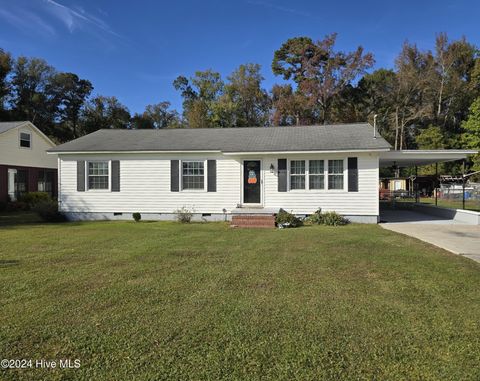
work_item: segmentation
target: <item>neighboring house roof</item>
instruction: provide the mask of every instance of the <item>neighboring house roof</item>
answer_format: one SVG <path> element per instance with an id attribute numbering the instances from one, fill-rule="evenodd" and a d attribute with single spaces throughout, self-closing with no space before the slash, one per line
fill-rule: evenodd
<path id="1" fill-rule="evenodd" d="M 374 137 L 373 127 L 367 123 L 357 123 L 355 124 L 321 125 L 317 126 L 225 128 L 183 129 L 137 130 L 114 129 L 101 130 L 64 144 L 58 146 L 48 151 L 53 153 L 92 152 L 130 152 L 217 151 L 229 153 L 328 151 L 365 151 L 388 150 L 392 147 L 384 138 L 378 135 Z"/>
<path id="2" fill-rule="evenodd" d="M 0 122 L 0 134 L 28 123 L 27 121 L 15 121 L 13 122 Z"/>
<path id="3" fill-rule="evenodd" d="M 47 141 L 50 145 L 55 146 L 55 143 L 49 138 L 37 127 L 32 123 L 28 121 L 11 121 L 9 122 L 0 122 L 0 134 L 4 133 L 11 130 L 19 127 L 28 126 L 32 128 L 36 131 L 37 131 L 40 136 Z"/>

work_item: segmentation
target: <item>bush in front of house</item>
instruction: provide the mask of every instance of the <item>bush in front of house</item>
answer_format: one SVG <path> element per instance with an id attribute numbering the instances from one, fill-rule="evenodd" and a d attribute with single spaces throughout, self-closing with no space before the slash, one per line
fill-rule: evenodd
<path id="1" fill-rule="evenodd" d="M 11 201 L 6 204 L 6 211 L 9 212 L 27 211 L 29 208 L 28 204 L 22 201 Z"/>
<path id="2" fill-rule="evenodd" d="M 132 214 L 132 216 L 135 222 L 139 222 L 141 219 L 141 214 L 137 212 L 136 212 Z"/>
<path id="3" fill-rule="evenodd" d="M 181 209 L 177 209 L 174 213 L 176 214 L 177 221 L 183 223 L 190 223 L 192 218 L 193 214 L 194 211 L 187 208 L 188 207 L 183 206 Z"/>
<path id="4" fill-rule="evenodd" d="M 48 193 L 44 192 L 29 192 L 22 195 L 18 198 L 18 201 L 27 204 L 29 208 L 33 208 L 36 204 L 42 201 L 48 201 L 52 200 L 52 199 Z"/>
<path id="5" fill-rule="evenodd" d="M 349 220 L 340 215 L 334 211 L 330 212 L 322 212 L 320 208 L 316 212 L 309 216 L 306 220 L 309 224 L 316 225 L 339 226 L 345 225 L 349 223 Z"/>
<path id="6" fill-rule="evenodd" d="M 48 199 L 46 200 L 42 200 L 37 202 L 31 209 L 31 210 L 39 215 L 41 219 L 47 222 L 62 222 L 66 220 L 65 216 L 59 212 L 58 207 L 58 203 L 52 199 Z"/>
<path id="7" fill-rule="evenodd" d="M 275 221 L 277 225 L 277 227 L 282 228 L 294 228 L 300 226 L 304 225 L 303 224 L 302 220 L 297 217 L 294 215 L 282 209 L 280 209 L 276 216 Z"/>

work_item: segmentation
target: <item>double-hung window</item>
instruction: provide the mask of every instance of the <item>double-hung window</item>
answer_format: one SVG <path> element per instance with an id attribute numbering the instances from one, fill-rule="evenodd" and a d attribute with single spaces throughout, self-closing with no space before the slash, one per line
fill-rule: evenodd
<path id="1" fill-rule="evenodd" d="M 20 135 L 20 147 L 26 148 L 30 148 L 31 146 L 31 134 L 29 133 L 21 132 Z"/>
<path id="2" fill-rule="evenodd" d="M 204 173 L 204 161 L 182 161 L 182 190 L 203 190 L 205 186 Z"/>
<path id="3" fill-rule="evenodd" d="M 344 160 L 328 160 L 328 189 L 332 189 L 343 190 L 344 188 Z"/>
<path id="4" fill-rule="evenodd" d="M 105 189 L 109 189 L 109 165 L 108 161 L 98 161 L 94 162 L 88 162 L 88 189 L 96 190 Z"/>
<path id="5" fill-rule="evenodd" d="M 290 189 L 294 190 L 297 189 L 305 189 L 305 160 L 292 160 L 290 163 Z"/>
<path id="6" fill-rule="evenodd" d="M 309 189 L 325 189 L 324 160 L 309 160 Z"/>

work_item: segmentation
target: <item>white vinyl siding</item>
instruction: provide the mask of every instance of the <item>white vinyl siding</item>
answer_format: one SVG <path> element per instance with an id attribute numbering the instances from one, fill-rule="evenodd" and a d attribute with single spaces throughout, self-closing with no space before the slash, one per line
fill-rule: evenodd
<path id="1" fill-rule="evenodd" d="M 55 146 L 48 141 L 33 128 L 27 124 L 17 128 L 15 128 L 0 134 L 0 164 L 30 167 L 49 168 L 57 168 L 57 155 L 50 155 L 45 152 Z M 20 146 L 20 137 L 22 133 L 30 134 L 30 148 Z"/>
<path id="2" fill-rule="evenodd" d="M 242 203 L 243 176 L 242 167 L 243 160 L 250 160 L 249 156 L 226 156 L 218 154 L 99 154 L 97 155 L 60 155 L 61 172 L 60 177 L 60 209 L 67 212 L 128 213 L 136 212 L 145 213 L 171 213 L 185 206 L 199 213 L 223 213 L 223 208 L 229 213 Z M 319 208 L 325 211 L 335 211 L 343 215 L 378 216 L 378 155 L 373 153 L 337 154 L 306 154 L 264 155 L 254 158 L 262 161 L 262 181 L 261 196 L 263 208 L 281 208 L 297 214 L 310 214 Z M 180 176 L 183 161 L 205 161 L 210 159 L 217 160 L 217 192 L 191 191 L 170 192 L 170 160 L 180 160 Z M 76 192 L 76 160 L 94 161 L 111 160 L 120 160 L 122 192 Z M 348 174 L 346 162 L 348 156 L 358 157 L 358 192 L 349 192 L 345 189 L 328 190 L 328 160 L 343 160 L 343 184 L 347 184 Z M 278 192 L 278 178 L 277 167 L 279 158 L 286 158 L 289 166 L 292 160 L 305 161 L 305 189 L 283 192 Z M 323 161 L 324 171 L 324 189 L 314 189 L 310 185 L 310 164 L 315 160 Z M 315 161 L 315 176 L 321 165 Z M 312 177 L 316 183 L 322 180 Z M 205 163 L 204 176 L 207 176 Z M 276 169 L 270 172 L 271 165 Z"/>
<path id="3" fill-rule="evenodd" d="M 282 208 L 290 212 L 301 214 L 310 214 L 319 208 L 325 211 L 335 211 L 341 214 L 346 215 L 375 216 L 379 214 L 378 193 L 378 181 L 379 175 L 377 154 L 360 153 L 350 154 L 328 154 L 316 155 L 304 154 L 269 157 L 264 158 L 264 167 L 269 168 L 272 164 L 277 168 L 277 158 L 285 158 L 289 160 L 324 160 L 324 165 L 328 167 L 328 160 L 344 160 L 344 186 L 347 182 L 348 172 L 345 162 L 348 157 L 358 157 L 358 192 L 348 192 L 345 188 L 341 190 L 317 189 L 310 189 L 282 192 L 278 192 L 278 177 L 277 173 L 264 172 L 264 208 Z"/>
<path id="4" fill-rule="evenodd" d="M 184 206 L 195 210 L 195 213 L 223 213 L 223 207 L 229 211 L 235 208 L 240 201 L 241 195 L 240 179 L 241 169 L 239 161 L 214 154 L 206 156 L 192 155 L 132 154 L 118 155 L 61 155 L 60 194 L 60 207 L 62 211 L 81 212 L 103 212 L 107 213 L 118 212 L 129 213 L 133 212 L 148 213 L 172 213 Z M 217 160 L 217 192 L 195 191 L 170 192 L 170 160 L 203 161 L 209 159 Z M 76 160 L 97 161 L 106 160 L 106 156 L 110 160 L 120 160 L 121 192 L 96 191 L 76 192 Z"/>

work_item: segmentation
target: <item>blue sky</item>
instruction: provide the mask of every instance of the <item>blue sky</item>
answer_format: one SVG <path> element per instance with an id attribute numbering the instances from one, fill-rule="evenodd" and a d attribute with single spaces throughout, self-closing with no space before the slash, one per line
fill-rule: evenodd
<path id="1" fill-rule="evenodd" d="M 338 32 L 337 49 L 351 50 L 360 45 L 375 55 L 376 67 L 391 67 L 403 41 L 408 40 L 426 49 L 432 49 L 436 33 L 444 31 L 453 39 L 465 35 L 470 42 L 480 45 L 478 21 L 480 3 L 476 1 L 320 1 L 206 0 L 202 1 L 50 0 L 0 0 L 0 47 L 16 55 L 42 57 L 59 70 L 73 72 L 93 83 L 96 94 L 114 95 L 133 112 L 142 112 L 145 105 L 167 100 L 177 109 L 181 109 L 181 98 L 173 88 L 172 81 L 180 74 L 190 76 L 197 70 L 214 69 L 226 76 L 242 63 L 253 62 L 261 64 L 265 78 L 264 87 L 268 89 L 276 82 L 283 82 L 271 73 L 270 66 L 274 51 L 288 38 L 305 35 L 319 40 L 331 32 Z"/>

